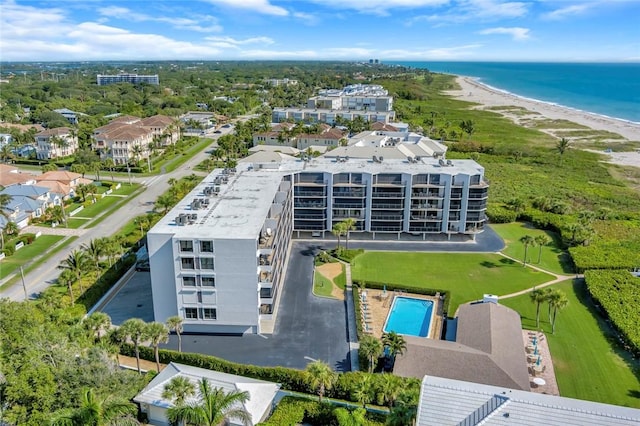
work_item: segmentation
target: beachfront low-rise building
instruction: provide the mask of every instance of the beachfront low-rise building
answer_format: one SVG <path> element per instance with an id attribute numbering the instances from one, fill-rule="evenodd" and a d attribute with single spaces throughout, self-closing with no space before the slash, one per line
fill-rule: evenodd
<path id="1" fill-rule="evenodd" d="M 184 319 L 184 331 L 196 333 L 260 333 L 272 329 L 285 270 L 291 236 L 329 236 L 334 225 L 348 218 L 355 219 L 354 232 L 369 233 L 373 238 L 400 238 L 404 233 L 427 240 L 430 234 L 457 235 L 471 239 L 484 228 L 488 186 L 484 178 L 484 169 L 472 160 L 405 159 L 401 160 L 324 158 L 294 160 L 281 157 L 281 161 L 239 163 L 237 169 L 215 170 L 150 230 L 147 237 L 150 260 L 153 302 L 155 320 L 164 322 L 170 316 L 178 315 Z"/>

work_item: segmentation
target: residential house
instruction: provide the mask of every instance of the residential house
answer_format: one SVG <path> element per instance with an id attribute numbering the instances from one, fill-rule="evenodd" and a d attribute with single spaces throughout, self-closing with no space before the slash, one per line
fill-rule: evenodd
<path id="1" fill-rule="evenodd" d="M 1 148 L 6 145 L 10 145 L 13 141 L 13 137 L 11 134 L 7 133 L 0 133 L 0 148 Z"/>
<path id="2" fill-rule="evenodd" d="M 548 426 L 573 426 L 598 425 L 637 426 L 640 422 L 640 410 L 633 408 L 530 392 L 505 386 L 494 386 L 427 375 L 423 378 L 417 412 L 415 426 L 469 426 L 473 425 L 496 426 L 516 425 L 521 426 L 543 425 Z"/>
<path id="3" fill-rule="evenodd" d="M 183 133 L 189 135 L 203 135 L 212 132 L 215 128 L 216 121 L 213 113 L 190 111 L 181 116 L 180 120 L 183 126 Z"/>
<path id="4" fill-rule="evenodd" d="M 249 415 L 249 425 L 255 425 L 265 420 L 270 415 L 274 400 L 280 388 L 279 384 L 205 369 L 171 362 L 137 395 L 133 398 L 134 402 L 138 403 L 142 412 L 146 413 L 148 424 L 155 426 L 169 426 L 170 424 L 167 418 L 167 410 L 174 406 L 174 402 L 163 397 L 164 388 L 174 377 L 183 377 L 190 381 L 197 390 L 202 379 L 207 380 L 213 389 L 221 389 L 225 392 L 247 392 L 248 400 L 241 406 L 233 408 L 243 408 Z M 233 426 L 245 426 L 244 422 L 237 418 L 231 417 L 226 424 Z M 197 391 L 195 396 L 187 398 L 186 403 L 197 402 L 200 395 Z"/>
<path id="5" fill-rule="evenodd" d="M 73 111 L 66 108 L 61 108 L 63 109 L 55 109 L 54 112 L 56 112 L 60 114 L 65 118 L 73 125 L 77 125 L 79 121 L 78 118 L 80 116 L 86 116 L 87 114 L 82 113 Z"/>
<path id="6" fill-rule="evenodd" d="M 62 199 L 65 200 L 76 195 L 75 188 L 80 184 L 85 183 L 83 184 L 91 183 L 91 180 L 82 178 L 81 174 L 68 171 L 50 171 L 36 177 L 38 187 L 39 186 L 49 188 L 50 192 L 57 195 Z"/>
<path id="7" fill-rule="evenodd" d="M 313 146 L 324 146 L 334 148 L 339 146 L 343 143 L 347 144 L 347 132 L 325 124 L 321 126 L 322 130 L 318 133 L 306 133 L 297 135 L 297 148 L 301 151 Z"/>
<path id="8" fill-rule="evenodd" d="M 10 195 L 12 198 L 4 210 L 9 212 L 9 219 L 17 224 L 20 229 L 28 225 L 29 219 L 39 217 L 44 214 L 45 210 L 49 207 L 55 205 L 61 205 L 62 199 L 57 194 L 52 194 L 48 188 L 35 185 L 15 184 L 3 189 L 0 193 Z"/>
<path id="9" fill-rule="evenodd" d="M 6 187 L 17 184 L 36 184 L 36 176 L 29 173 L 24 173 L 18 170 L 17 168 L 10 165 L 0 164 L 0 187 Z"/>
<path id="10" fill-rule="evenodd" d="M 45 130 L 40 132 L 35 135 L 36 145 L 36 155 L 38 159 L 46 160 L 70 156 L 74 154 L 78 148 L 78 138 L 74 130 L 66 127 L 60 127 Z"/>

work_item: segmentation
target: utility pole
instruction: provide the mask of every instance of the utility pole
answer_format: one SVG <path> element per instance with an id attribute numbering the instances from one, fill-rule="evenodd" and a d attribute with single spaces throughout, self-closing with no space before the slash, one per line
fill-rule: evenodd
<path id="1" fill-rule="evenodd" d="M 24 274 L 22 266 L 20 266 L 20 270 L 22 282 L 23 289 L 24 291 L 25 301 L 28 300 L 28 295 L 25 281 Z"/>

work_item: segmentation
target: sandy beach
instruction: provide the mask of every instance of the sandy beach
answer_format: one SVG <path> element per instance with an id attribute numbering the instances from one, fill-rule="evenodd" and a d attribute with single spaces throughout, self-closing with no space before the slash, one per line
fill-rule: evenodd
<path id="1" fill-rule="evenodd" d="M 511 119 L 518 124 L 527 127 L 533 127 L 559 138 L 564 137 L 575 142 L 574 147 L 579 147 L 579 142 L 589 140 L 584 135 L 585 127 L 599 132 L 598 139 L 602 142 L 614 142 L 618 145 L 616 151 L 620 151 L 620 144 L 627 142 L 640 142 L 640 123 L 636 123 L 603 116 L 583 111 L 521 97 L 486 86 L 469 77 L 458 77 L 456 81 L 460 85 L 461 90 L 448 91 L 448 94 L 462 100 L 479 104 L 476 108 L 481 109 L 490 109 Z M 600 153 L 611 156 L 610 161 L 622 164 L 640 167 L 640 154 L 635 145 L 629 147 L 628 152 Z M 555 124 L 544 127 L 551 120 L 565 120 L 567 125 L 559 126 Z M 573 131 L 577 136 L 570 136 Z M 612 134 L 608 138 L 607 133 Z"/>

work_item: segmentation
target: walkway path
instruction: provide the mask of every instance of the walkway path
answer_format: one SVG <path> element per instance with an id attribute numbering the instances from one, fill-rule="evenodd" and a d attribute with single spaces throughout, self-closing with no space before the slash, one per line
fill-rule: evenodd
<path id="1" fill-rule="evenodd" d="M 527 289 L 505 295 L 500 295 L 499 298 L 502 299 L 510 298 L 522 295 L 530 292 L 536 289 L 542 288 L 564 281 L 580 277 L 575 275 L 565 275 L 557 274 L 533 265 L 527 263 L 526 267 L 551 275 L 555 277 L 554 279 Z M 522 262 L 499 251 L 497 254 L 522 264 Z"/>
<path id="2" fill-rule="evenodd" d="M 346 262 L 340 261 L 345 267 L 346 285 L 345 289 L 346 297 L 347 321 L 347 337 L 349 344 L 349 348 L 351 367 L 351 371 L 359 371 L 359 362 L 358 353 L 359 345 L 357 335 L 356 315 L 354 307 L 355 307 L 353 296 L 352 278 L 351 271 L 351 265 Z"/>
<path id="3" fill-rule="evenodd" d="M 34 225 L 29 225 L 20 232 L 25 233 L 32 233 L 36 234 L 39 232 L 45 235 L 72 236 L 80 236 L 86 233 L 89 229 L 78 229 L 58 227 L 54 228 Z"/>

